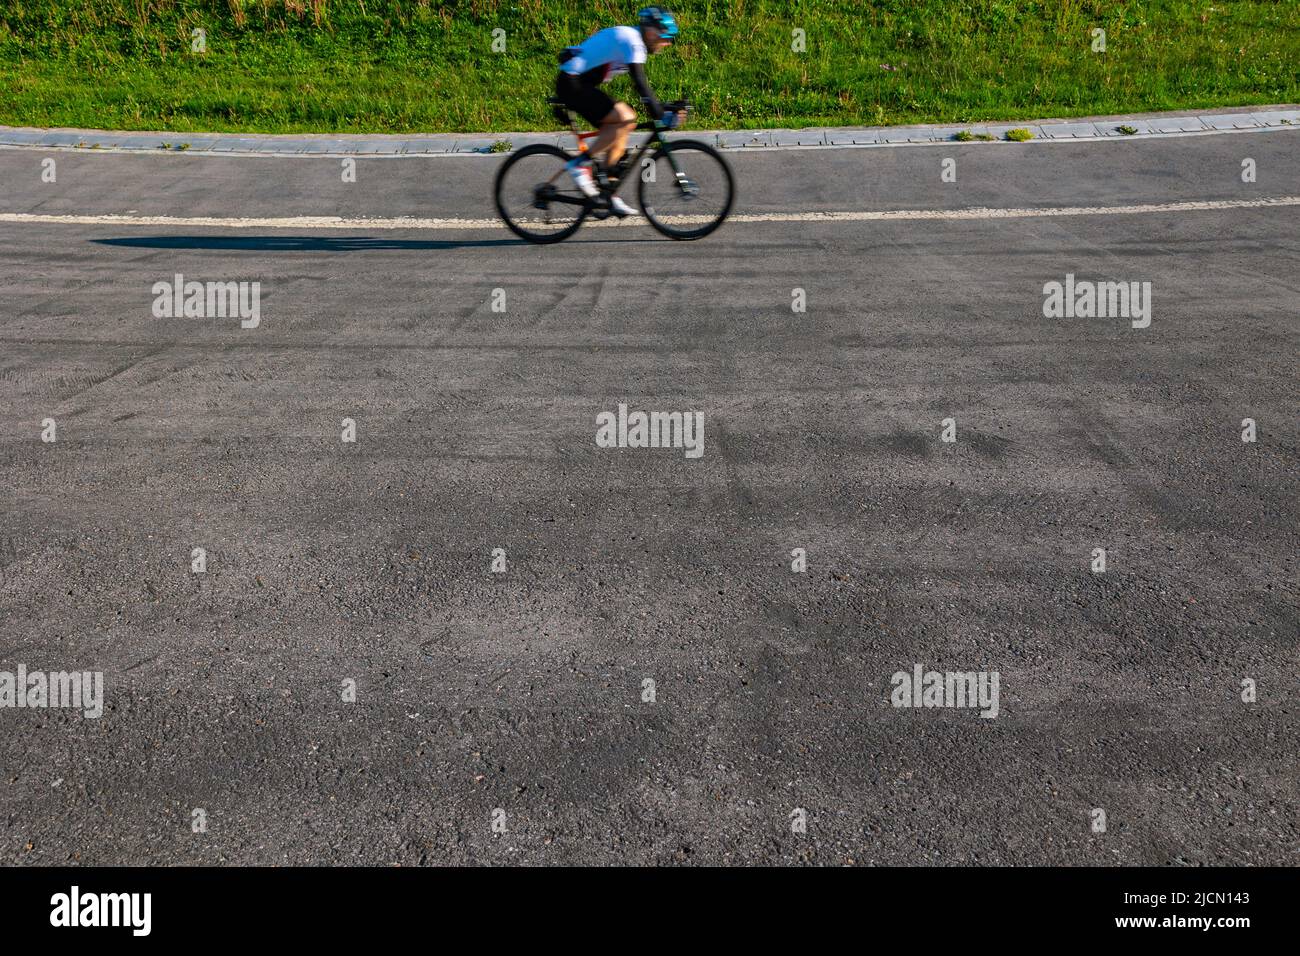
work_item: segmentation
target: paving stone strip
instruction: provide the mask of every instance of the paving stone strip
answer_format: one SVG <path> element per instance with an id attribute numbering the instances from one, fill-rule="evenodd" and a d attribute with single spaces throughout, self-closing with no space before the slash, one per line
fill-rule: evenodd
<path id="1" fill-rule="evenodd" d="M 1167 113 L 1066 120 L 975 124 L 712 131 L 686 129 L 676 135 L 704 140 L 726 149 L 846 148 L 951 143 L 963 132 L 1005 143 L 1009 130 L 1028 129 L 1034 141 L 1067 141 L 1159 137 L 1300 128 L 1300 106 L 1281 106 L 1265 108 L 1234 108 L 1201 113 Z M 0 147 L 71 148 L 119 151 L 186 152 L 201 155 L 241 154 L 398 157 L 415 155 L 440 156 L 488 156 L 535 143 L 570 145 L 572 137 L 568 132 L 541 133 L 348 135 L 342 134 L 237 135 L 216 133 L 172 133 L 0 127 Z"/>

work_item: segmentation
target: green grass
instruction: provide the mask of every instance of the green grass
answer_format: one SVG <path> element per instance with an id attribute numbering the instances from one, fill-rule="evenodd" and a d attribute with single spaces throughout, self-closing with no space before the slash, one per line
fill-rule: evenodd
<path id="1" fill-rule="evenodd" d="M 629 22 L 637 2 L 536 0 L 0 0 L 0 124 L 189 131 L 499 131 L 555 128 L 544 98 L 551 92 L 555 52 L 601 26 Z M 684 0 L 677 5 L 683 42 L 652 60 L 647 71 L 662 96 L 689 95 L 698 107 L 693 126 L 723 128 L 929 122 L 957 123 L 1300 101 L 1300 4 L 1292 0 L 1148 0 L 1144 2 L 1061 0 Z M 191 53 L 191 30 L 206 30 L 206 53 Z M 506 30 L 506 53 L 492 52 L 493 28 Z M 1091 30 L 1106 30 L 1106 52 L 1093 53 Z M 791 50 L 794 29 L 806 32 L 806 52 Z M 632 97 L 626 78 L 614 82 L 613 94 Z"/>

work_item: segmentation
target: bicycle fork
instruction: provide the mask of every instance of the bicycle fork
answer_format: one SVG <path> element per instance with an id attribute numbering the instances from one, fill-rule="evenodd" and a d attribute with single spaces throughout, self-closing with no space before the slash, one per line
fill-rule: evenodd
<path id="1" fill-rule="evenodd" d="M 696 183 L 688 178 L 678 164 L 673 150 L 667 149 L 662 151 L 667 158 L 673 172 L 675 180 L 678 186 L 685 194 L 693 196 L 698 194 L 698 187 Z"/>

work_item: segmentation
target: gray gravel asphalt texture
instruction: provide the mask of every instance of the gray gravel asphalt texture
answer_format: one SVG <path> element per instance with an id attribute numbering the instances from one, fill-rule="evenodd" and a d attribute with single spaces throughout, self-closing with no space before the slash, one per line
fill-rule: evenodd
<path id="1" fill-rule="evenodd" d="M 0 709 L 0 862 L 7 864 L 1293 864 L 1299 862 L 1297 294 L 1300 289 L 1300 212 L 1291 207 L 1012 220 L 732 223 L 700 243 L 673 243 L 640 224 L 585 230 L 560 247 L 528 247 L 501 231 L 266 230 L 0 223 L 0 493 L 0 669 L 103 671 L 106 711 Z M 735 153 L 739 212 L 1102 205 L 1300 195 L 1297 132 L 1118 142 Z M 0 212 L 209 216 L 493 216 L 489 188 L 500 158 L 358 160 L 356 184 L 341 182 L 339 160 L 0 151 Z M 261 327 L 244 331 L 234 319 L 154 319 L 152 285 L 173 277 L 261 282 Z M 705 414 L 705 453 L 596 447 L 596 415 L 619 404 Z M 1152 282 L 1153 323 L 1043 317 L 1043 284 L 1066 277 Z M 915 667 L 1000 673 L 1000 713 L 891 707 L 891 675 Z M 942 158 L 957 159 L 957 183 L 940 182 Z M 193 548 L 208 550 L 207 573 L 191 573 Z M 57 159 L 57 183 L 40 182 L 44 157 Z M 340 442 L 341 419 L 357 421 L 357 442 Z M 1240 181 L 1244 157 L 1257 161 L 1258 182 Z M 1257 420 L 1258 441 L 1240 440 L 1242 419 Z M 807 572 L 791 571 L 793 548 L 807 549 Z M 791 312 L 792 289 L 806 290 L 807 313 Z M 57 420 L 57 442 L 40 441 L 43 419 Z M 807 811 L 807 833 L 791 832 L 794 808 Z M 1104 574 L 1089 569 L 1097 547 L 1109 552 Z M 490 571 L 494 548 L 507 552 L 506 573 Z M 959 440 L 939 441 L 950 416 Z"/>

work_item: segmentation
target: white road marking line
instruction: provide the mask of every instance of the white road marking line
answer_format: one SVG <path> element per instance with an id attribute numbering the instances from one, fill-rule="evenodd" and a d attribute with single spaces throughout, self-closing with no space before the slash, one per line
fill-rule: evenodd
<path id="1" fill-rule="evenodd" d="M 1300 195 L 1254 199 L 1194 201 L 1113 206 L 995 208 L 981 207 L 958 209 L 755 213 L 730 216 L 728 223 L 831 223 L 884 221 L 1009 219 L 1151 214 L 1279 207 L 1300 205 Z M 110 214 L 100 215 L 0 213 L 0 223 L 105 226 L 226 228 L 235 229 L 374 230 L 408 230 L 412 231 L 504 229 L 499 219 L 418 218 L 414 217 L 382 218 L 349 218 L 322 216 L 256 217 L 146 216 Z M 708 222 L 711 216 L 665 216 L 661 219 L 672 224 L 687 225 Z M 586 226 L 613 227 L 620 223 L 614 219 L 588 222 Z"/>

